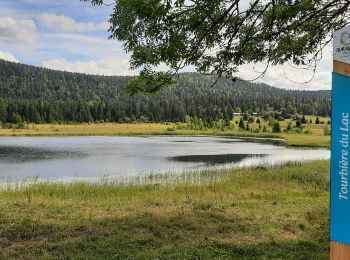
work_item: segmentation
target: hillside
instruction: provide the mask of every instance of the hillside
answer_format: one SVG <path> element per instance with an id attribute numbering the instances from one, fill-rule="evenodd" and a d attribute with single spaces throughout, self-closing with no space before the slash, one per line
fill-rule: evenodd
<path id="1" fill-rule="evenodd" d="M 177 80 L 177 86 L 169 89 L 164 89 L 155 95 L 139 95 L 135 97 L 128 96 L 124 91 L 124 87 L 130 77 L 117 76 L 113 77 L 99 76 L 57 71 L 4 61 L 0 59 L 0 122 L 14 122 L 22 120 L 38 123 L 47 122 L 77 122 L 106 121 L 125 122 L 139 119 L 157 122 L 164 121 L 183 121 L 186 114 L 212 120 L 230 117 L 237 106 L 243 111 L 253 111 L 257 112 L 276 111 L 284 115 L 301 114 L 315 114 L 325 116 L 330 114 L 330 91 L 298 91 L 281 89 L 262 84 L 248 82 L 240 80 L 233 82 L 228 79 L 222 79 L 214 87 L 210 87 L 213 81 L 213 77 L 192 73 L 180 74 Z"/>

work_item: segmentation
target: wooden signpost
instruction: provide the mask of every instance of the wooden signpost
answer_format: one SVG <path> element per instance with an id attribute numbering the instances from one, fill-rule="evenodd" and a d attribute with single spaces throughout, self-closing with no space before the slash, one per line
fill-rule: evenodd
<path id="1" fill-rule="evenodd" d="M 350 260 L 350 168 L 350 104 L 350 25 L 334 33 L 333 64 L 332 108 L 332 151 L 331 174 L 331 225 L 330 229 L 331 247 L 330 259 L 335 260 Z"/>

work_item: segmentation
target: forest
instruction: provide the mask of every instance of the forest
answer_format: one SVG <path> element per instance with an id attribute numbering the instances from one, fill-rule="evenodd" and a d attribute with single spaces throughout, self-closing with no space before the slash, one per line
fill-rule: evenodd
<path id="1" fill-rule="evenodd" d="M 283 119 L 290 118 L 296 114 L 305 115 L 330 116 L 331 112 L 331 91 L 307 91 L 287 90 L 258 83 L 222 78 L 212 87 L 215 77 L 194 73 L 182 73 L 176 79 L 176 86 L 164 89 L 155 94 L 140 94 L 133 96 L 128 95 L 123 88 L 132 77 L 122 76 L 101 76 L 57 71 L 0 60 L 0 122 L 5 123 L 68 123 L 113 122 L 125 123 L 136 122 L 185 122 L 186 115 L 203 119 L 207 122 L 215 121 L 220 119 L 231 120 L 234 112 L 239 113 L 249 113 L 270 114 L 277 119 Z"/>

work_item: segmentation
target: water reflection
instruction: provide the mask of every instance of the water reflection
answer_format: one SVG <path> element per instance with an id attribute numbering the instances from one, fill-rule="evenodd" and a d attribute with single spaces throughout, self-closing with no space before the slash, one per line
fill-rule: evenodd
<path id="1" fill-rule="evenodd" d="M 195 155 L 179 156 L 168 158 L 172 160 L 179 162 L 194 162 L 199 163 L 197 162 L 205 163 L 207 166 L 225 164 L 232 163 L 236 163 L 248 158 L 252 159 L 256 159 L 259 157 L 264 157 L 268 155 L 258 154 L 218 154 L 216 155 Z"/>
<path id="2" fill-rule="evenodd" d="M 21 163 L 33 161 L 47 160 L 69 158 L 77 158 L 82 157 L 87 155 L 83 153 L 78 151 L 70 151 L 54 150 L 44 149 L 36 147 L 22 147 L 0 146 L 0 161 L 8 163 Z"/>

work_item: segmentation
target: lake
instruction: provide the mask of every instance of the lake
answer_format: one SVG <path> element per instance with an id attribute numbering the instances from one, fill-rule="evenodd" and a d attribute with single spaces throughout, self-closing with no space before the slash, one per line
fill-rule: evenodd
<path id="1" fill-rule="evenodd" d="M 214 137 L 163 137 L 156 136 L 152 137 L 61 137 L 57 138 L 47 137 L 20 137 L 0 138 L 0 182 L 19 181 L 34 178 L 47 181 L 76 181 L 84 180 L 89 181 L 98 180 L 104 177 L 121 178 L 142 176 L 151 174 L 172 173 L 176 174 L 184 172 L 193 171 L 209 168 L 218 168 L 233 167 L 238 168 L 247 167 L 277 165 L 292 161 L 301 161 L 325 159 L 330 159 L 330 151 L 325 149 L 293 149 L 265 143 L 250 142 L 244 139 L 238 139 Z"/>

